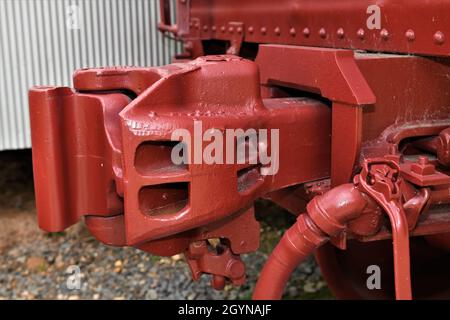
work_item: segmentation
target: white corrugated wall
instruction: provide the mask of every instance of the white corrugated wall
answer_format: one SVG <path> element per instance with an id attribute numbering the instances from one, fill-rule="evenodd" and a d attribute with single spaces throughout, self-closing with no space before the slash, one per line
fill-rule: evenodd
<path id="1" fill-rule="evenodd" d="M 159 17 L 159 1 L 155 0 L 0 0 L 0 150 L 27 148 L 31 146 L 28 107 L 28 89 L 34 85 L 72 85 L 71 78 L 72 72 L 77 68 L 119 65 L 150 66 L 167 64 L 175 53 L 180 50 L 180 44 L 164 37 L 158 32 L 156 27 Z"/>

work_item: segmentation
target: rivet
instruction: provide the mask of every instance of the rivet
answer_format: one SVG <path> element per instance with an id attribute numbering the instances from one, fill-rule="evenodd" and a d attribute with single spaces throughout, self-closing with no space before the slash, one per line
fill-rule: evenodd
<path id="1" fill-rule="evenodd" d="M 204 24 L 203 29 L 205 32 L 208 30 L 208 26 L 206 25 L 205 26 Z"/>
<path id="2" fill-rule="evenodd" d="M 408 41 L 414 41 L 415 39 L 415 34 L 413 30 L 411 29 L 410 29 L 406 31 L 405 36 L 406 37 Z"/>
<path id="3" fill-rule="evenodd" d="M 229 33 L 233 33 L 234 32 L 234 28 L 230 26 L 228 29 Z"/>
<path id="4" fill-rule="evenodd" d="M 180 0 L 180 3 L 185 4 L 186 4 L 187 0 Z"/>
<path id="5" fill-rule="evenodd" d="M 252 34 L 254 31 L 254 29 L 251 25 L 248 29 L 248 32 Z"/>
<path id="6" fill-rule="evenodd" d="M 264 27 L 263 26 L 260 30 L 263 35 L 265 35 L 267 31 L 268 30 Z"/>
<path id="7" fill-rule="evenodd" d="M 242 32 L 242 27 L 238 27 L 237 30 L 237 31 L 240 35 Z"/>
<path id="8" fill-rule="evenodd" d="M 292 36 L 295 36 L 296 34 L 296 29 L 295 28 L 291 28 L 290 31 L 289 31 Z"/>
<path id="9" fill-rule="evenodd" d="M 445 39 L 444 33 L 440 31 L 437 31 L 434 35 L 434 41 L 436 44 L 441 45 L 444 43 Z"/>
<path id="10" fill-rule="evenodd" d="M 345 34 L 345 33 L 343 28 L 339 28 L 336 33 L 338 34 L 336 35 L 340 38 L 343 38 Z"/>
<path id="11" fill-rule="evenodd" d="M 323 28 L 322 27 L 319 31 L 319 34 L 321 38 L 325 38 L 326 36 L 326 30 Z"/>
<path id="12" fill-rule="evenodd" d="M 357 34 L 358 38 L 363 39 L 364 39 L 365 33 L 364 29 L 360 28 L 357 32 Z"/>
<path id="13" fill-rule="evenodd" d="M 384 29 L 383 28 L 380 32 L 380 36 L 383 38 L 381 39 L 388 40 L 389 36 L 389 34 L 388 30 Z"/>
<path id="14" fill-rule="evenodd" d="M 280 35 L 281 31 L 282 30 L 278 27 L 277 26 L 274 30 L 275 34 Z"/>
<path id="15" fill-rule="evenodd" d="M 304 28 L 303 30 L 303 34 L 305 37 L 309 37 L 310 33 L 310 29 L 308 28 Z"/>
<path id="16" fill-rule="evenodd" d="M 222 32 L 225 32 L 226 31 L 226 27 L 224 26 L 222 26 L 221 29 Z"/>
<path id="17" fill-rule="evenodd" d="M 198 22 L 196 22 L 194 26 L 196 29 L 199 29 L 200 26 Z"/>
<path id="18" fill-rule="evenodd" d="M 213 33 L 214 32 L 216 31 L 216 27 L 214 24 L 211 29 L 212 29 Z"/>

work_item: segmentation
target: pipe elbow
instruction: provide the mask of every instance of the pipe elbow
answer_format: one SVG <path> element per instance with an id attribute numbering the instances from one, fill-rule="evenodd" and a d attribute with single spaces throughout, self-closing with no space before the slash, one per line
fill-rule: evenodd
<path id="1" fill-rule="evenodd" d="M 308 214 L 314 223 L 323 231 L 330 236 L 335 236 L 344 230 L 349 222 L 361 216 L 363 212 L 369 204 L 370 199 L 353 184 L 347 183 L 334 188 L 322 195 L 316 197 L 308 203 L 307 208 Z"/>
<path id="2" fill-rule="evenodd" d="M 261 273 L 253 294 L 253 299 L 258 300 L 268 300 L 281 299 L 284 288 L 293 270 L 317 248 L 328 240 L 326 236 L 312 221 L 306 214 L 302 214 L 298 218 L 296 223 L 289 229 L 285 233 L 278 244 L 273 251 L 265 265 Z"/>
<path id="3" fill-rule="evenodd" d="M 363 193 L 359 191 L 357 187 L 352 184 L 345 184 L 335 188 L 320 196 L 316 197 L 307 204 L 307 214 L 301 214 L 294 225 L 286 231 L 281 240 L 272 253 L 262 271 L 256 285 L 253 297 L 255 299 L 280 299 L 282 295 L 284 287 L 295 267 L 299 264 L 324 243 L 330 239 L 327 236 L 333 236 L 338 234 L 344 230 L 349 222 L 360 217 L 368 206 L 372 205 L 370 198 Z"/>

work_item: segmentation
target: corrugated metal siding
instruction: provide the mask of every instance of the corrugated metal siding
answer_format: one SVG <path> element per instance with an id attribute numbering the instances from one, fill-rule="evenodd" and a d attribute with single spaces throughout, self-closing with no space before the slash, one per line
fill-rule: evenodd
<path id="1" fill-rule="evenodd" d="M 28 108 L 28 89 L 34 85 L 61 85 L 70 86 L 72 73 L 76 68 L 121 65 L 147 66 L 168 64 L 176 51 L 180 51 L 180 44 L 163 36 L 156 27 L 159 16 L 159 1 L 155 0 L 0 0 L 0 150 L 26 148 L 31 147 Z M 69 12 L 78 12 L 78 29 L 73 29 L 77 24 L 68 24 Z"/>

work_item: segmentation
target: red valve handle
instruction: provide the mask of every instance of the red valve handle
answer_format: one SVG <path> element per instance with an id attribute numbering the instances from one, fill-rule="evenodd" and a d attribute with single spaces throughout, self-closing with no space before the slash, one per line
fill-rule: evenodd
<path id="1" fill-rule="evenodd" d="M 409 232 L 407 219 L 399 195 L 399 183 L 398 174 L 400 170 L 398 164 L 391 160 L 383 159 L 373 159 L 364 161 L 362 171 L 357 182 L 361 191 L 371 196 L 384 210 L 389 217 L 392 228 L 395 282 L 396 298 L 399 300 L 411 300 L 412 296 L 410 272 Z"/>

